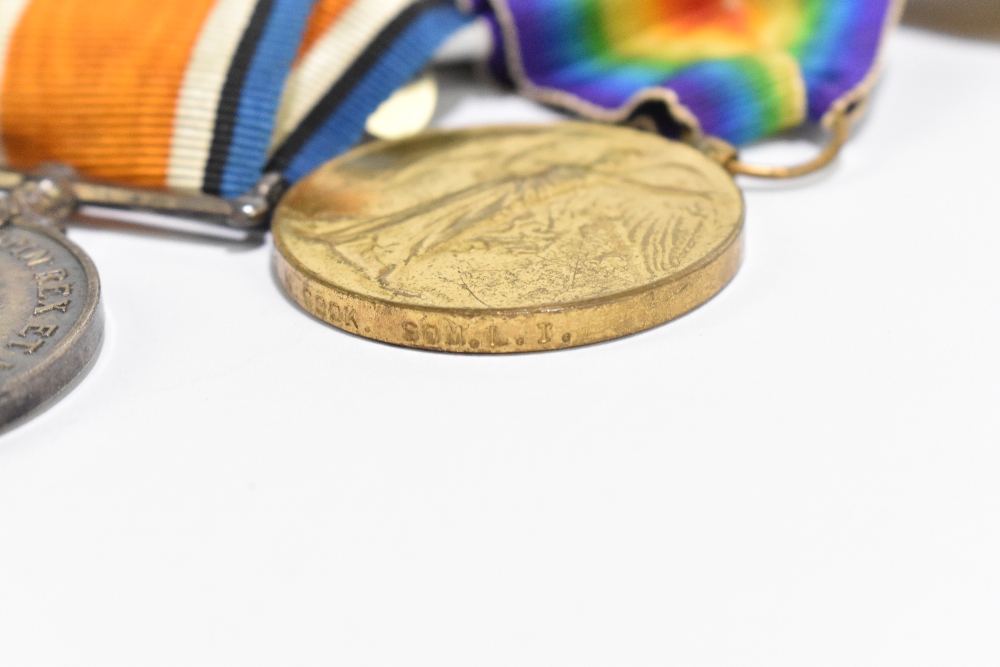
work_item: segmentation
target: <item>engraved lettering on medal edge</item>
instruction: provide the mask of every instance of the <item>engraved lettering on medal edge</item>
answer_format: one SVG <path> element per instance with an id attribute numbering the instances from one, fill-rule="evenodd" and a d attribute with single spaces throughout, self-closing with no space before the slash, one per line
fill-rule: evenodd
<path id="1" fill-rule="evenodd" d="M 491 325 L 489 328 L 489 336 L 490 346 L 494 348 L 507 346 L 509 342 L 506 338 L 501 335 L 497 326 Z"/>
<path id="2" fill-rule="evenodd" d="M 511 345 L 510 334 L 498 325 L 489 325 L 481 338 L 466 338 L 466 328 L 444 318 L 436 323 L 419 324 L 409 320 L 402 324 L 404 342 L 444 348 L 467 345 L 474 350 L 483 345 L 493 348 L 502 348 Z M 536 324 L 542 336 L 536 341 L 541 345 L 554 343 L 554 327 L 550 322 Z M 571 343 L 574 336 L 570 333 L 565 333 L 560 337 L 563 343 Z M 524 346 L 527 340 L 522 336 L 517 336 L 512 342 L 518 346 Z"/>
<path id="3" fill-rule="evenodd" d="M 357 320 L 357 310 L 350 306 L 337 304 L 332 300 L 328 301 L 321 295 L 313 293 L 308 285 L 303 285 L 302 292 L 302 299 L 304 307 L 310 312 L 316 314 L 321 318 L 343 328 L 352 328 L 356 330 L 360 329 Z"/>
<path id="4" fill-rule="evenodd" d="M 474 350 L 485 344 L 492 348 L 508 347 L 512 342 L 505 331 L 496 325 L 489 325 L 482 337 L 485 343 L 478 338 L 467 338 L 466 327 L 459 325 L 448 319 L 442 319 L 437 324 L 431 323 L 419 324 L 409 321 L 403 323 L 403 338 L 405 342 L 437 347 L 459 347 L 467 345 Z M 282 281 L 292 294 L 299 296 L 302 304 L 309 312 L 316 314 L 327 321 L 345 328 L 349 327 L 360 330 L 357 320 L 357 312 L 353 307 L 341 305 L 318 294 L 314 294 L 309 284 L 288 270 L 283 270 L 280 276 Z M 554 326 L 549 322 L 536 324 L 540 337 L 536 343 L 546 345 L 555 342 Z M 562 342 L 566 344 L 572 342 L 573 336 L 570 332 L 561 335 Z M 527 340 L 522 336 L 517 336 L 513 342 L 518 346 L 524 346 Z"/>
<path id="5" fill-rule="evenodd" d="M 549 323 L 539 323 L 537 326 L 541 333 L 541 337 L 538 341 L 539 344 L 546 344 L 550 342 L 552 338 L 552 325 Z"/>
<path id="6" fill-rule="evenodd" d="M 67 282 L 70 274 L 66 268 L 40 272 L 35 275 L 37 290 L 37 303 L 31 316 L 36 317 L 50 313 L 59 312 L 65 314 L 71 304 L 71 300 L 62 298 L 70 296 L 73 292 L 73 283 Z M 29 322 L 19 332 L 16 339 L 7 342 L 6 349 L 26 355 L 34 355 L 59 329 L 59 324 L 42 324 L 36 325 Z M 2 235 L 0 239 L 0 249 L 20 261 L 28 268 L 35 269 L 54 262 L 54 258 L 48 250 L 39 248 L 27 240 L 15 240 L 9 235 Z M 13 370 L 15 365 L 0 360 L 0 370 Z M 50 304 L 49 299 L 62 299 Z"/>

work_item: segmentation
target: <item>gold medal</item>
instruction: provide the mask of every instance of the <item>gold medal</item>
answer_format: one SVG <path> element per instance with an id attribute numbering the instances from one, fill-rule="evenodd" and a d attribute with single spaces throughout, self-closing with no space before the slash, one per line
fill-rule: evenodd
<path id="1" fill-rule="evenodd" d="M 744 209 L 741 194 L 727 170 L 695 148 L 635 129 L 580 123 L 542 127 L 492 128 L 428 134 L 398 142 L 377 142 L 356 149 L 320 168 L 291 189 L 278 207 L 273 222 L 279 280 L 294 300 L 313 315 L 346 331 L 393 344 L 452 352 L 495 353 L 549 350 L 594 343 L 646 330 L 691 311 L 718 293 L 734 276 L 741 262 Z"/>

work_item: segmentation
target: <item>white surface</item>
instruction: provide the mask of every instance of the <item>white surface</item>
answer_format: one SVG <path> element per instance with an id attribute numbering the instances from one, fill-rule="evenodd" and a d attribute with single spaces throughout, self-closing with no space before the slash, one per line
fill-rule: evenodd
<path id="1" fill-rule="evenodd" d="M 446 356 L 384 346 L 329 329 L 289 304 L 271 278 L 269 247 L 249 250 L 101 231 L 74 230 L 71 235 L 93 256 L 103 275 L 109 336 L 94 370 L 66 400 L 0 439 L 0 664 L 121 665 L 381 664 L 996 665 L 1000 660 L 1000 212 L 1000 48 L 904 30 L 892 43 L 887 76 L 868 120 L 829 175 L 794 188 L 747 184 L 749 252 L 740 275 L 716 300 L 679 321 L 623 341 L 563 353 L 493 358 Z M 445 122 L 490 115 L 473 100 L 448 112 Z M 507 103 L 512 119 L 524 119 L 526 105 Z"/>

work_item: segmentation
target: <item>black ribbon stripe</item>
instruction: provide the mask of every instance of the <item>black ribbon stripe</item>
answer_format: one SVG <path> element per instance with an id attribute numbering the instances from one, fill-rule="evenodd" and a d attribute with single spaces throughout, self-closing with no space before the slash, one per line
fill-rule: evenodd
<path id="1" fill-rule="evenodd" d="M 217 195 L 221 194 L 222 179 L 230 151 L 244 85 L 246 77 L 273 8 L 274 0 L 258 0 L 250 20 L 238 46 L 222 89 L 217 110 L 212 142 L 204 175 L 203 190 L 207 193 Z"/>

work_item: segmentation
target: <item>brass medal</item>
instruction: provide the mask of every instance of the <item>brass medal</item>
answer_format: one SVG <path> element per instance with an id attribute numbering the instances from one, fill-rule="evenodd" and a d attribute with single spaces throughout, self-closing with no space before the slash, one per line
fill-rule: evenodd
<path id="1" fill-rule="evenodd" d="M 294 186 L 278 206 L 273 222 L 278 278 L 292 298 L 311 314 L 346 331 L 393 344 L 451 352 L 498 353 L 551 350 L 599 342 L 643 331 L 689 312 L 714 296 L 733 278 L 741 262 L 744 209 L 741 193 L 726 169 L 694 148 L 634 129 L 585 123 L 567 123 L 552 126 L 491 128 L 429 133 L 401 141 L 369 143 L 331 161 Z"/>
<path id="2" fill-rule="evenodd" d="M 56 231 L 12 223 L 0 225 L 0 426 L 8 424 L 53 398 L 79 375 L 96 353 L 102 339 L 103 325 L 99 302 L 99 280 L 93 264 L 81 250 Z"/>

